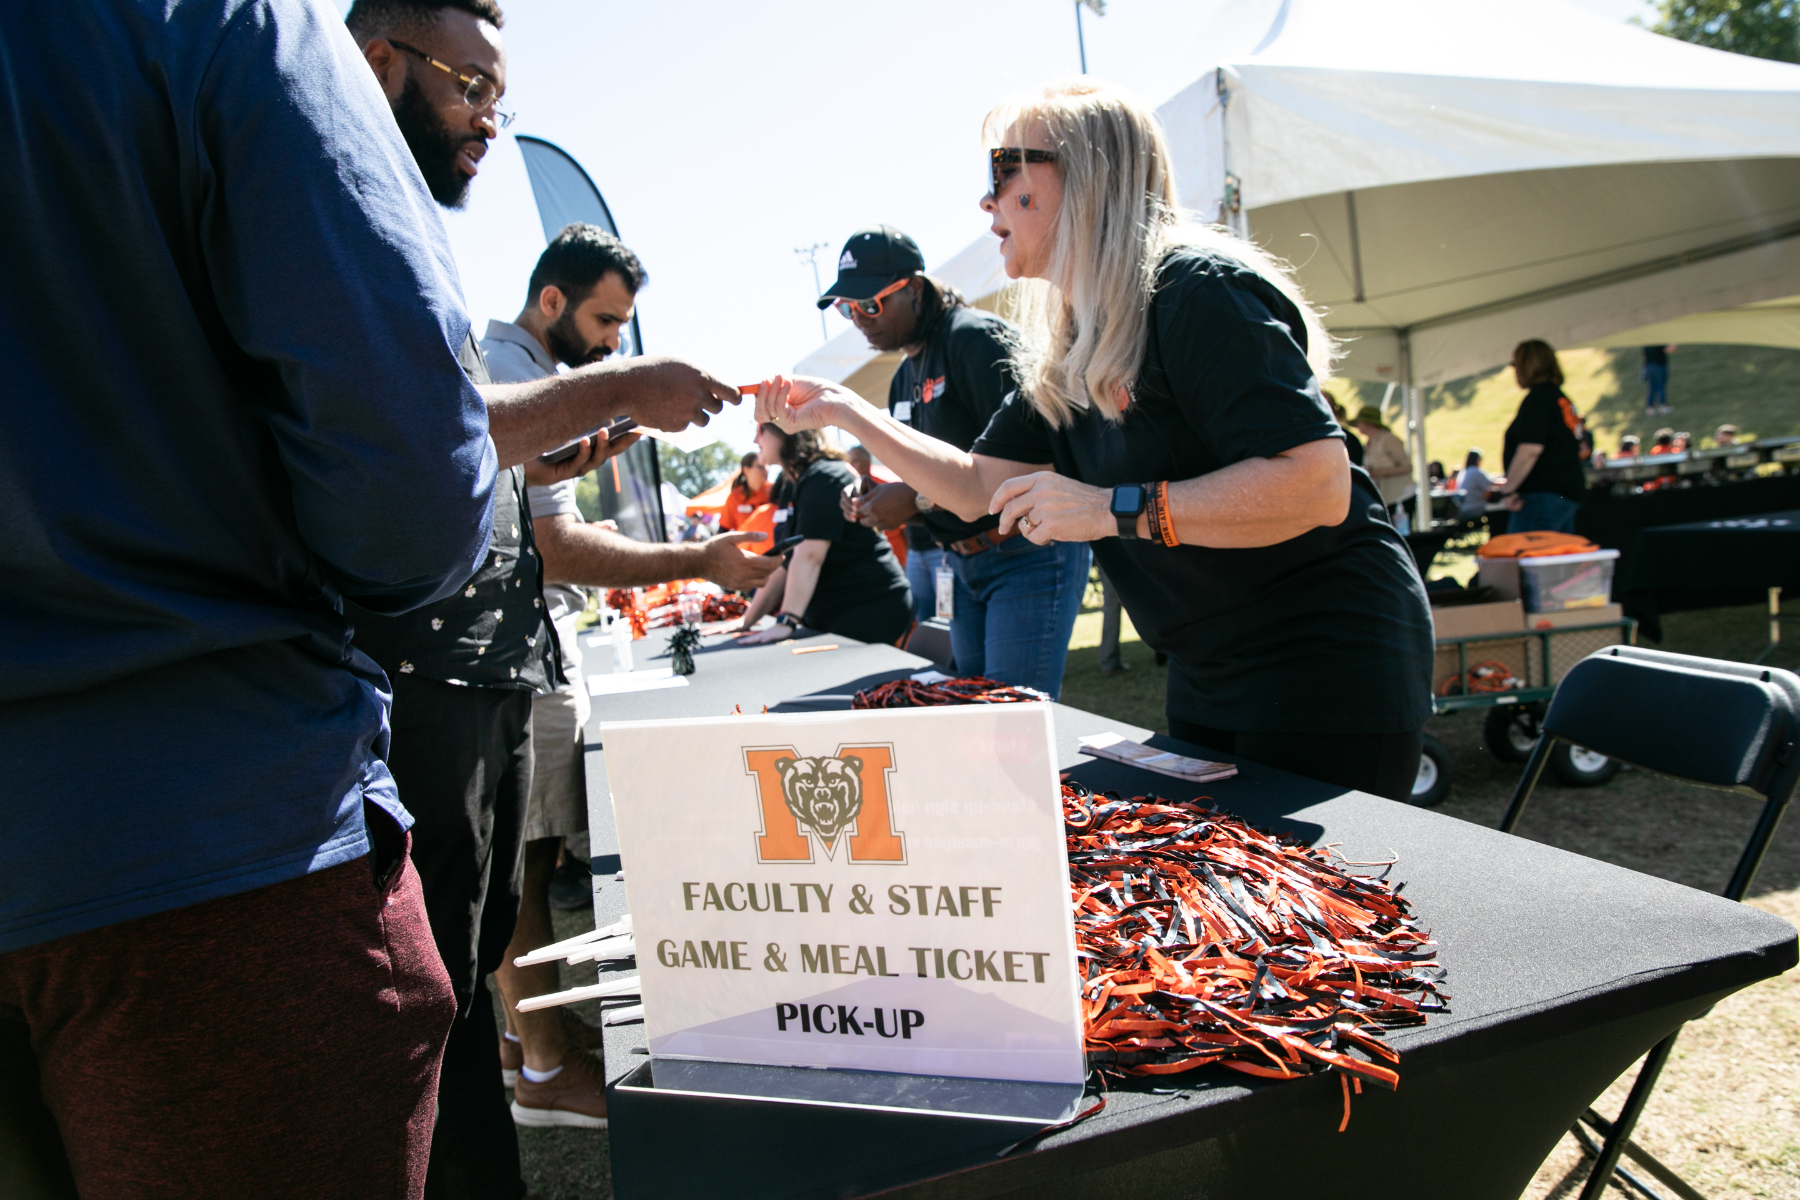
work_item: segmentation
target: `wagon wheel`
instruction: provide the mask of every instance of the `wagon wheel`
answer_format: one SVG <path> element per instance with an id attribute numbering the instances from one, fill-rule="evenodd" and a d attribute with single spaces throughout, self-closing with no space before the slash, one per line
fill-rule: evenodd
<path id="1" fill-rule="evenodd" d="M 1408 802 L 1416 806 L 1434 807 L 1442 803 L 1450 794 L 1453 762 L 1452 753 L 1441 741 L 1429 734 L 1424 734 L 1421 760 Z"/>
<path id="2" fill-rule="evenodd" d="M 1542 713 L 1537 705 L 1501 705 L 1489 710 L 1483 724 L 1483 742 L 1490 753 L 1500 762 L 1510 764 L 1523 764 L 1528 760 L 1539 736 L 1539 721 Z"/>

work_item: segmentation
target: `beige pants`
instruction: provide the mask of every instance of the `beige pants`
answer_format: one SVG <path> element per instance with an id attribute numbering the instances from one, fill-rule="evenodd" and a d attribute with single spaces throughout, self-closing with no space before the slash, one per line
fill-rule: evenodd
<path id="1" fill-rule="evenodd" d="M 562 690 L 533 697 L 532 725 L 534 762 L 524 835 L 526 841 L 560 837 L 585 831 L 588 826 L 584 736 L 583 732 L 589 708 L 586 697 L 572 684 Z"/>

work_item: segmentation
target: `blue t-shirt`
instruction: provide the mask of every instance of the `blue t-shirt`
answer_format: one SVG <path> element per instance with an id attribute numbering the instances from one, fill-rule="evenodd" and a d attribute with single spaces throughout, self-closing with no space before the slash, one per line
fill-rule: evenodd
<path id="1" fill-rule="evenodd" d="M 366 854 L 363 798 L 402 814 L 385 764 L 387 684 L 379 668 L 351 648 L 341 598 L 393 613 L 438 599 L 470 575 L 486 551 L 496 465 L 482 402 L 455 359 L 469 329 L 441 220 L 369 68 L 330 7 L 306 0 L 62 0 L 10 6 L 0 26 L 0 229 L 0 513 L 0 952 L 304 875 Z"/>

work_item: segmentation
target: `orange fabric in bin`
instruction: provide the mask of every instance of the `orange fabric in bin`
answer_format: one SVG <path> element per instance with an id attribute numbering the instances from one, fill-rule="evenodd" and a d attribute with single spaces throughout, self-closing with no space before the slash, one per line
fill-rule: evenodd
<path id="1" fill-rule="evenodd" d="M 1584 553 L 1601 549 L 1598 545 L 1590 540 L 1576 535 L 1549 531 L 1534 531 L 1493 537 L 1477 551 L 1480 558 L 1517 558 Z"/>

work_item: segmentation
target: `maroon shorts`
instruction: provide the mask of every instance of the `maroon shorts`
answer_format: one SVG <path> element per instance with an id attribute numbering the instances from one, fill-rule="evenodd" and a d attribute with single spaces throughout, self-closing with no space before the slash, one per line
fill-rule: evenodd
<path id="1" fill-rule="evenodd" d="M 69 1173 L 83 1200 L 415 1198 L 423 1193 L 441 1055 L 456 1006 L 427 923 L 418 876 L 407 858 L 383 892 L 366 857 L 290 881 L 0 954 L 0 1070 L 9 1098 L 0 1102 L 0 1180 L 37 1178 L 40 1195 L 64 1195 Z M 15 1084 L 36 1073 L 41 1101 Z"/>

